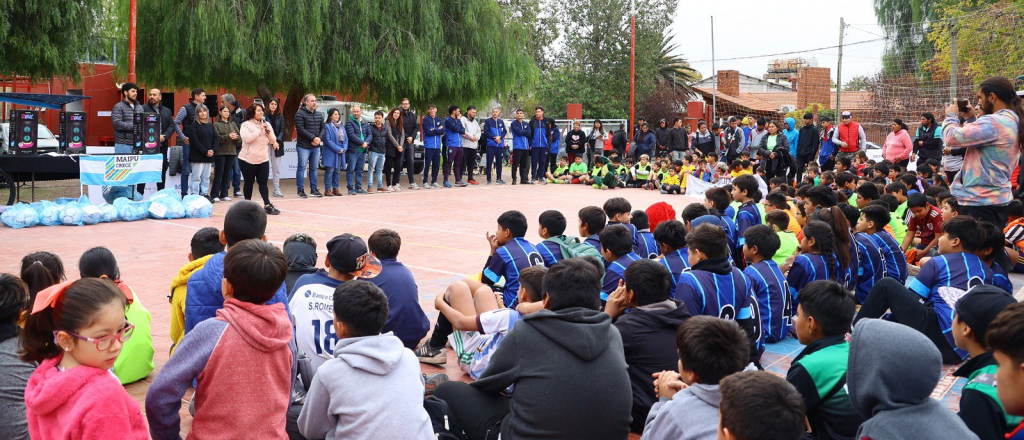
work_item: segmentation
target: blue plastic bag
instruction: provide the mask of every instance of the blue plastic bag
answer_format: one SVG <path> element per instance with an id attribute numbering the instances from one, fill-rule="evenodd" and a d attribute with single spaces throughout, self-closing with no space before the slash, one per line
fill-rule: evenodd
<path id="1" fill-rule="evenodd" d="M 185 214 L 186 218 L 208 218 L 212 216 L 213 206 L 211 202 L 203 196 L 199 195 L 187 195 L 181 200 L 185 208 Z"/>
<path id="2" fill-rule="evenodd" d="M 97 205 L 101 212 L 101 222 L 112 222 L 118 220 L 118 214 L 117 210 L 113 205 L 104 203 L 106 204 Z"/>
<path id="3" fill-rule="evenodd" d="M 39 223 L 39 214 L 34 208 L 27 204 L 17 204 L 9 207 L 0 214 L 0 222 L 12 228 L 16 229 L 35 226 Z"/>
<path id="4" fill-rule="evenodd" d="M 170 198 L 180 202 L 182 199 L 180 193 L 176 190 L 172 188 L 166 188 L 159 191 L 153 195 L 148 199 L 151 203 L 161 199 L 166 198 Z"/>
<path id="5" fill-rule="evenodd" d="M 144 201 L 134 202 L 125 197 L 114 200 L 113 205 L 118 210 L 118 218 L 122 221 L 136 221 L 145 219 L 148 215 L 148 210 L 150 205 L 150 201 Z"/>
<path id="6" fill-rule="evenodd" d="M 185 217 L 185 207 L 182 202 L 172 197 L 166 196 L 150 201 L 150 205 L 148 209 L 150 216 L 155 219 L 179 219 Z"/>
<path id="7" fill-rule="evenodd" d="M 64 225 L 68 225 L 81 226 L 85 224 L 84 220 L 85 214 L 79 205 L 76 200 L 75 202 L 71 202 L 64 204 L 60 215 L 61 223 Z"/>
<path id="8" fill-rule="evenodd" d="M 62 224 L 61 213 L 64 209 L 64 205 L 60 205 L 47 201 L 42 201 L 42 208 L 40 211 L 40 223 L 47 226 L 54 226 Z"/>
<path id="9" fill-rule="evenodd" d="M 87 202 L 83 203 L 80 201 L 75 204 L 83 211 L 82 221 L 87 225 L 91 225 L 96 224 L 102 221 L 102 212 L 99 207 Z"/>

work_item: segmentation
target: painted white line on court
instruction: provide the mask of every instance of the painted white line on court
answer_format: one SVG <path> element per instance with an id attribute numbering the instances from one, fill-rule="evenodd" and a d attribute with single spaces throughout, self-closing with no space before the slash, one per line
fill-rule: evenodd
<path id="1" fill-rule="evenodd" d="M 466 274 L 432 268 L 423 266 L 419 266 L 402 263 L 409 268 L 423 270 L 447 275 L 460 276 L 467 276 Z M 203 228 L 180 224 L 163 220 L 151 219 L 145 219 L 148 221 L 171 225 L 194 230 L 198 230 Z M 283 247 L 284 243 L 280 241 L 276 241 L 268 240 L 269 243 Z M 318 254 L 319 253 L 327 254 L 327 248 L 317 249 Z"/>

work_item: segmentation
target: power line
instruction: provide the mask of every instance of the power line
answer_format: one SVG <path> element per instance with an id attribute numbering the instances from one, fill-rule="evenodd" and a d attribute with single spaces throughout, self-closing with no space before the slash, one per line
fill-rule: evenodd
<path id="1" fill-rule="evenodd" d="M 805 53 L 838 48 L 840 46 L 836 45 L 832 46 L 804 50 L 770 54 L 749 56 L 720 59 L 716 58 L 715 61 L 730 61 L 752 59 L 789 55 Z M 842 45 L 845 47 L 882 41 L 886 40 L 886 38 L 877 38 L 879 39 L 866 40 Z M 713 60 L 707 59 L 709 60 L 690 61 L 691 64 L 711 62 Z"/>

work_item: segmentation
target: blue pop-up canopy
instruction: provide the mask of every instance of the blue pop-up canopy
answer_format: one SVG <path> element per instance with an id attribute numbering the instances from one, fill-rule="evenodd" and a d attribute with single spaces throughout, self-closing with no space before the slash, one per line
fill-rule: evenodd
<path id="1" fill-rule="evenodd" d="M 15 104 L 37 107 L 42 107 L 55 110 L 62 110 L 64 105 L 81 100 L 92 98 L 88 96 L 74 95 L 42 94 L 27 93 L 0 93 L 0 102 L 7 102 Z"/>

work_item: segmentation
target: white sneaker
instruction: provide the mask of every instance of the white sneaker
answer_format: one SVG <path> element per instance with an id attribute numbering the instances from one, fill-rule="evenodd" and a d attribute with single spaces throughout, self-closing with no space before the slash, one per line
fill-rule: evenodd
<path id="1" fill-rule="evenodd" d="M 411 185 L 410 183 L 409 189 L 414 190 L 419 190 L 420 188 L 420 186 L 414 183 L 412 183 Z"/>
<path id="2" fill-rule="evenodd" d="M 395 187 L 394 188 L 395 192 L 401 192 L 402 190 L 401 186 L 397 184 L 393 186 Z"/>
<path id="3" fill-rule="evenodd" d="M 219 202 L 222 200 L 218 198 L 213 198 L 213 202 Z"/>
<path id="4" fill-rule="evenodd" d="M 230 201 L 233 200 L 229 197 L 226 196 L 221 199 L 223 201 Z"/>

